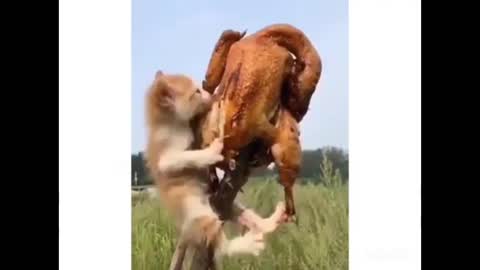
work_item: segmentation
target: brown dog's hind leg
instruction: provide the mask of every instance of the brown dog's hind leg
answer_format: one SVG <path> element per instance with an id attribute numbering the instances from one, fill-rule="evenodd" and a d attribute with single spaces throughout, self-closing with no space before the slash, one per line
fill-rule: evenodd
<path id="1" fill-rule="evenodd" d="M 280 115 L 278 128 L 279 133 L 275 142 L 272 147 L 272 153 L 275 163 L 278 168 L 280 181 L 284 188 L 286 204 L 286 212 L 288 216 L 288 221 L 292 221 L 296 213 L 295 208 L 293 192 L 293 186 L 295 183 L 300 171 L 301 157 L 302 153 L 299 138 L 298 124 L 293 117 L 288 111 L 283 110 Z"/>
<path id="2" fill-rule="evenodd" d="M 261 139 L 263 141 L 268 145 L 272 145 L 277 142 L 279 133 L 282 132 L 278 128 L 273 125 L 267 120 L 266 116 L 261 116 L 260 120 L 257 121 L 257 135 L 256 137 Z"/>

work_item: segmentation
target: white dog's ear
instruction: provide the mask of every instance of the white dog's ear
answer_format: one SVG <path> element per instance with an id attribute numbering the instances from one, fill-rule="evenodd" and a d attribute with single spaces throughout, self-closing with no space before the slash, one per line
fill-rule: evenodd
<path id="1" fill-rule="evenodd" d="M 163 87 L 160 92 L 159 105 L 165 108 L 173 108 L 174 104 L 174 94 L 170 87 L 166 86 L 167 87 Z"/>
<path id="2" fill-rule="evenodd" d="M 169 107 L 173 108 L 174 104 L 175 95 L 174 91 L 163 78 L 160 77 L 164 75 L 158 75 L 156 79 L 153 87 L 155 87 L 155 99 L 158 106 L 165 108 L 169 108 Z"/>

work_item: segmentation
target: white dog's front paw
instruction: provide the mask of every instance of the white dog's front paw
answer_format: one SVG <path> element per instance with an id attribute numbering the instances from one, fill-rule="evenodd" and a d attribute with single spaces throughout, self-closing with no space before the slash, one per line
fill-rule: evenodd
<path id="1" fill-rule="evenodd" d="M 223 142 L 219 139 L 215 139 L 210 146 L 205 149 L 204 150 L 204 154 L 203 158 L 205 159 L 202 161 L 209 165 L 212 165 L 217 163 L 221 161 L 223 161 L 224 157 L 221 153 L 223 148 Z"/>
<path id="2" fill-rule="evenodd" d="M 222 152 L 223 148 L 223 141 L 221 139 L 217 138 L 215 139 L 214 139 L 212 143 L 209 145 L 207 149 L 208 149 L 214 153 L 219 154 Z"/>
<path id="3" fill-rule="evenodd" d="M 249 253 L 255 256 L 258 256 L 265 248 L 265 244 L 263 240 L 263 234 L 261 233 L 257 233 L 249 232 L 242 237 L 246 238 L 244 240 L 243 246 L 244 244 L 245 253 Z"/>
<path id="4" fill-rule="evenodd" d="M 263 240 L 263 234 L 259 233 L 254 233 L 250 231 L 243 236 L 237 238 L 233 240 L 230 244 L 228 253 L 229 255 L 240 254 L 249 254 L 257 256 L 265 249 L 265 244 Z"/>
<path id="5" fill-rule="evenodd" d="M 284 218 L 285 213 L 286 209 L 285 204 L 284 202 L 279 202 L 276 207 L 274 212 L 270 217 L 263 219 L 260 220 L 257 225 L 263 233 L 270 233 L 276 230 L 279 225 L 283 222 L 285 221 Z"/>
<path id="6" fill-rule="evenodd" d="M 208 165 L 213 165 L 219 162 L 223 161 L 224 158 L 223 155 L 210 152 L 207 152 L 204 157 L 204 158 L 203 162 Z"/>

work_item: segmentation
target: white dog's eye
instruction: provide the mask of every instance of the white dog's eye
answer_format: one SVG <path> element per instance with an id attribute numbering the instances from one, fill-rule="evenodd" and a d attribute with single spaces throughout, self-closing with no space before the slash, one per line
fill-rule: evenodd
<path id="1" fill-rule="evenodd" d="M 197 87 L 196 92 L 196 93 L 201 94 L 200 88 L 199 90 Z"/>

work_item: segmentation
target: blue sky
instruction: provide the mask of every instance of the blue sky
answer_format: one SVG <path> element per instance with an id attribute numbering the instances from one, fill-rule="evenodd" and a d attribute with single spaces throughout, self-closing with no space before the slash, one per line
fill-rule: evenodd
<path id="1" fill-rule="evenodd" d="M 213 47 L 223 30 L 230 29 L 241 31 L 247 29 L 247 35 L 273 23 L 289 23 L 301 29 L 315 45 L 323 61 L 322 76 L 310 104 L 310 110 L 300 124 L 302 147 L 306 149 L 314 149 L 329 145 L 348 149 L 348 0 L 272 1 L 259 0 L 229 1 L 190 1 L 132 0 L 132 21 L 132 152 L 143 151 L 146 139 L 144 116 L 144 97 L 156 71 L 160 69 L 168 73 L 184 73 L 199 81 L 203 79 Z"/>

